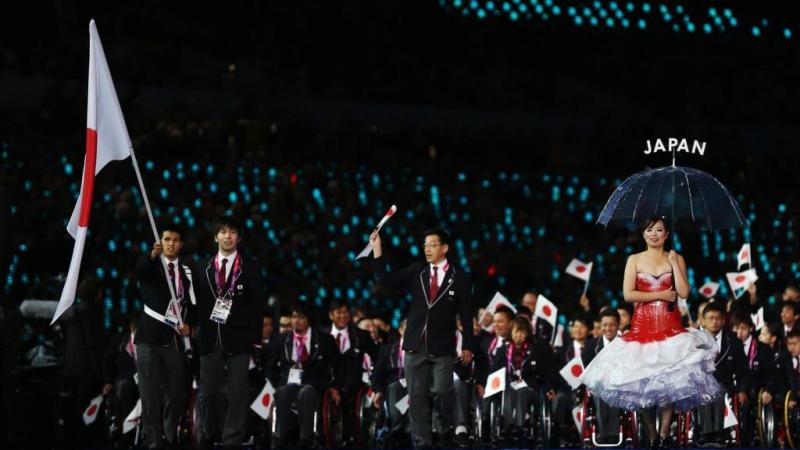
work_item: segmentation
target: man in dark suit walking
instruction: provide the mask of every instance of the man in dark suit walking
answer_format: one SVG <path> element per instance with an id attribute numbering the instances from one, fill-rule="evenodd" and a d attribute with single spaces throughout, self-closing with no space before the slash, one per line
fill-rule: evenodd
<path id="1" fill-rule="evenodd" d="M 249 393 L 248 369 L 251 354 L 262 338 L 264 286 L 260 265 L 239 252 L 242 228 L 236 220 L 230 217 L 223 217 L 215 227 L 215 241 L 219 250 L 214 256 L 197 266 L 197 293 L 199 337 L 199 352 L 201 356 L 199 413 L 201 422 L 200 441 L 201 448 L 211 448 L 215 439 L 220 436 L 224 447 L 238 447 L 245 437 L 247 417 L 250 402 Z M 219 406 L 223 385 L 228 399 L 227 410 Z"/>
<path id="2" fill-rule="evenodd" d="M 426 231 L 424 238 L 425 263 L 417 263 L 403 270 L 388 272 L 383 256 L 380 236 L 375 231 L 370 237 L 373 247 L 372 265 L 380 282 L 398 291 L 411 294 L 411 302 L 403 345 L 405 352 L 404 365 L 410 401 L 409 413 L 415 447 L 429 447 L 433 445 L 431 413 L 428 397 L 432 390 L 436 399 L 443 427 L 443 438 L 445 445 L 450 443 L 452 438 L 454 390 L 453 379 L 453 365 L 456 354 L 456 315 L 460 316 L 465 323 L 470 323 L 474 314 L 470 281 L 464 272 L 447 259 L 450 237 L 442 228 Z M 466 327 L 463 336 L 461 360 L 464 364 L 471 364 L 475 347 L 475 338 L 472 327 Z"/>
<path id="3" fill-rule="evenodd" d="M 161 240 L 153 245 L 153 249 L 139 259 L 135 267 L 144 308 L 134 339 L 136 346 L 135 351 L 145 439 L 149 448 L 159 448 L 176 445 L 178 423 L 186 408 L 187 393 L 184 337 L 189 335 L 191 326 L 194 322 L 194 278 L 188 263 L 179 256 L 183 247 L 182 230 L 170 224 L 162 229 Z M 176 302 L 172 303 L 169 282 L 176 297 Z M 179 327 L 177 317 L 181 318 Z M 165 273 L 164 262 L 167 268 Z"/>

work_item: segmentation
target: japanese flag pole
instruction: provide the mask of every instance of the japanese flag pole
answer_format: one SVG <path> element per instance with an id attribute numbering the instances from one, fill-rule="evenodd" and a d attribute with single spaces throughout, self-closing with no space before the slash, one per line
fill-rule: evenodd
<path id="1" fill-rule="evenodd" d="M 582 296 L 586 296 L 588 289 L 591 276 L 591 273 L 588 279 L 587 277 L 583 291 Z"/>
<path id="2" fill-rule="evenodd" d="M 154 242 L 160 242 L 160 236 L 157 229 L 148 198 L 134 150 L 131 145 L 130 152 L 131 160 L 143 199 L 153 235 L 154 237 Z M 170 293 L 171 301 L 175 302 L 177 299 L 175 291 L 172 284 L 169 280 L 169 277 L 165 277 L 166 282 Z M 183 340 L 186 350 L 191 350 L 191 346 L 189 338 L 187 336 L 183 336 Z M 165 274 L 168 273 L 167 263 L 163 257 L 159 257 L 163 269 Z M 178 326 L 183 326 L 183 321 L 181 315 L 177 313 Z"/>

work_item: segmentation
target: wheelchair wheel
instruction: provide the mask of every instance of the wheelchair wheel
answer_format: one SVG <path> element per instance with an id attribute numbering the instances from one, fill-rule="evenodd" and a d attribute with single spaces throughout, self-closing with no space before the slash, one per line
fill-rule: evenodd
<path id="1" fill-rule="evenodd" d="M 503 426 L 502 421 L 502 411 L 500 411 L 500 403 L 496 400 L 489 403 L 489 438 L 491 442 L 495 443 L 500 441 L 502 436 L 502 430 Z"/>
<path id="2" fill-rule="evenodd" d="M 474 435 L 474 441 L 481 444 L 485 443 L 486 431 L 484 428 L 483 413 L 481 405 L 482 401 L 478 397 L 473 403 L 470 409 L 471 411 L 470 423 L 472 427 Z"/>
<path id="3" fill-rule="evenodd" d="M 742 438 L 741 425 L 742 421 L 742 417 L 741 406 L 738 399 L 738 396 L 734 394 L 730 397 L 732 397 L 732 402 L 733 412 L 737 420 L 737 424 L 732 428 L 731 433 L 731 444 L 737 447 L 741 446 Z"/>
<path id="4" fill-rule="evenodd" d="M 639 448 L 639 424 L 638 418 L 639 414 L 635 411 L 627 411 L 622 413 L 621 421 L 624 437 L 625 448 Z"/>
<path id="5" fill-rule="evenodd" d="M 756 416 L 756 429 L 759 442 L 762 448 L 773 448 L 776 444 L 776 434 L 775 411 L 774 403 L 767 404 L 763 404 L 761 394 L 766 391 L 763 388 L 758 394 Z"/>
<path id="6" fill-rule="evenodd" d="M 579 429 L 577 430 L 581 438 L 582 448 L 592 448 L 592 442 L 593 420 L 590 416 L 593 414 L 592 402 L 590 401 L 590 397 L 588 391 L 584 391 L 583 398 L 581 402 L 580 425 Z"/>
<path id="7" fill-rule="evenodd" d="M 800 444 L 800 412 L 798 412 L 798 405 L 791 409 L 789 406 L 789 402 L 796 399 L 796 398 L 793 392 L 788 392 L 785 398 L 783 407 L 784 411 L 783 424 L 785 428 L 786 439 L 790 447 L 795 448 Z"/>
<path id="8" fill-rule="evenodd" d="M 366 386 L 362 386 L 359 390 L 356 396 L 355 411 L 356 416 L 355 425 L 356 429 L 354 434 L 356 441 L 356 445 L 360 447 L 372 447 L 376 436 L 376 419 L 380 412 L 380 408 L 375 408 L 372 402 L 372 389 Z"/>
<path id="9" fill-rule="evenodd" d="M 676 446 L 680 448 L 687 448 L 691 446 L 692 436 L 693 417 L 691 411 L 681 411 L 677 412 L 675 421 L 676 431 L 675 435 L 676 437 Z"/>
<path id="10" fill-rule="evenodd" d="M 539 391 L 539 400 L 538 405 L 534 405 L 533 411 L 531 415 L 532 422 L 532 429 L 535 433 L 534 438 L 538 448 L 553 448 L 552 418 L 551 415 L 552 401 L 548 399 L 545 390 Z"/>
<path id="11" fill-rule="evenodd" d="M 322 432 L 323 438 L 326 448 L 338 448 L 342 441 L 343 431 L 343 425 L 340 414 L 340 409 L 333 400 L 329 390 L 326 390 L 323 397 L 321 414 L 323 427 Z"/>

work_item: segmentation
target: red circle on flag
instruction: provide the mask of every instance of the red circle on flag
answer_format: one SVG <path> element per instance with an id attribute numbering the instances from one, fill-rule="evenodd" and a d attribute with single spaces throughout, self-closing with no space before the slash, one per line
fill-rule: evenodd
<path id="1" fill-rule="evenodd" d="M 552 315 L 552 310 L 548 305 L 544 305 L 542 309 L 543 314 L 548 317 Z"/>
<path id="2" fill-rule="evenodd" d="M 581 273 L 582 273 L 586 271 L 586 267 L 582 265 L 580 265 L 576 267 L 576 272 Z"/>
<path id="3" fill-rule="evenodd" d="M 742 258 L 744 259 L 749 257 L 749 253 L 746 251 L 742 253 Z"/>
<path id="4" fill-rule="evenodd" d="M 705 287 L 702 292 L 707 295 L 711 295 L 712 289 L 709 287 Z"/>
<path id="5" fill-rule="evenodd" d="M 582 374 L 583 370 L 583 369 L 580 365 L 576 364 L 575 364 L 570 369 L 573 376 L 578 377 Z"/>
<path id="6" fill-rule="evenodd" d="M 582 411 L 578 411 L 576 414 L 577 421 L 582 421 Z"/>
<path id="7" fill-rule="evenodd" d="M 724 410 L 724 417 L 727 417 L 729 414 L 729 409 L 726 405 L 726 408 Z"/>
<path id="8" fill-rule="evenodd" d="M 492 389 L 498 389 L 500 386 L 500 381 L 499 377 L 494 377 L 491 384 Z"/>
<path id="9" fill-rule="evenodd" d="M 743 275 L 738 275 L 735 279 L 735 280 L 737 283 L 741 283 L 745 281 L 746 279 L 747 278 Z"/>
<path id="10" fill-rule="evenodd" d="M 270 404 L 271 400 L 271 397 L 269 393 L 266 393 L 262 398 L 262 405 L 266 407 Z"/>
<path id="11" fill-rule="evenodd" d="M 98 407 L 96 404 L 92 404 L 89 408 L 87 412 L 88 417 L 89 416 L 91 416 L 95 415 L 98 409 Z"/>

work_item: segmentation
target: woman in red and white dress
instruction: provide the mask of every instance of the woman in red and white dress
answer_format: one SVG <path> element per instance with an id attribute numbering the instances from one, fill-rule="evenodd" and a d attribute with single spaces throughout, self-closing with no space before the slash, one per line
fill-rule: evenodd
<path id="1" fill-rule="evenodd" d="M 673 250 L 665 251 L 664 246 L 669 236 L 667 221 L 662 216 L 648 219 L 642 232 L 647 247 L 645 251 L 630 256 L 626 264 L 623 286 L 625 301 L 635 305 L 629 332 L 614 340 L 586 367 L 581 380 L 592 393 L 611 405 L 627 410 L 645 410 L 643 416 L 652 448 L 663 446 L 669 433 L 673 409 L 685 410 L 709 402 L 721 394 L 722 389 L 713 376 L 716 348 L 714 340 L 708 333 L 683 327 L 676 303 L 678 298 L 687 298 L 689 293 L 686 264 L 682 256 Z M 655 408 L 660 409 L 661 421 L 660 431 L 655 428 Z"/>

